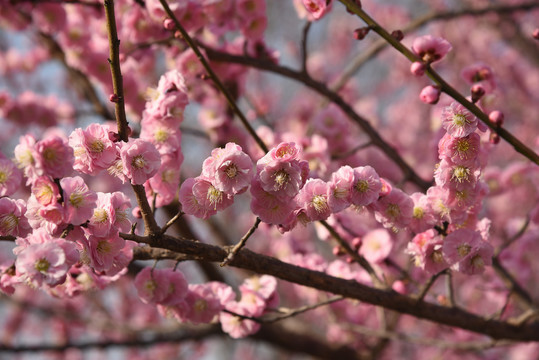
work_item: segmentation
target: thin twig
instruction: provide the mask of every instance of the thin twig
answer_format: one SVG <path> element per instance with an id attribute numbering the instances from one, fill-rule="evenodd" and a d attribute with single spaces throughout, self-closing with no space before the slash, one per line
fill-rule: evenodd
<path id="1" fill-rule="evenodd" d="M 109 61 L 113 83 L 114 95 L 116 95 L 115 112 L 118 131 L 119 136 L 122 141 L 128 142 L 128 126 L 125 109 L 124 99 L 123 84 L 119 56 L 120 52 L 119 49 L 120 41 L 117 34 L 114 7 L 114 0 L 104 0 L 107 26 L 107 30 L 109 41 Z M 157 234 L 160 230 L 155 220 L 153 212 L 148 202 L 143 185 L 132 185 L 141 213 L 145 226 L 145 234 Z"/>
<path id="2" fill-rule="evenodd" d="M 455 302 L 454 291 L 452 281 L 452 274 L 451 270 L 447 270 L 446 273 L 445 283 L 447 296 L 448 306 L 453 307 L 454 307 L 456 303 Z"/>
<path id="3" fill-rule="evenodd" d="M 419 293 L 416 298 L 418 302 L 424 300 L 424 298 L 434 283 L 438 278 L 441 275 L 445 273 L 445 270 L 442 271 L 430 277 L 426 284 L 423 287 Z"/>
<path id="4" fill-rule="evenodd" d="M 161 234 L 164 234 L 170 226 L 172 226 L 175 222 L 179 220 L 179 218 L 185 214 L 184 212 L 180 210 L 177 214 L 168 221 L 161 229 Z"/>
<path id="5" fill-rule="evenodd" d="M 267 153 L 269 150 L 263 141 L 258 135 L 249 122 L 243 113 L 236 104 L 232 96 L 208 63 L 200 51 L 197 45 L 183 27 L 175 15 L 171 10 L 166 1 L 167 0 L 158 0 L 167 14 L 173 21 L 177 29 L 181 34 L 183 38 L 194 52 L 201 63 L 219 90 L 225 97 L 229 106 L 239 118 L 243 125 L 262 150 Z"/>
<path id="6" fill-rule="evenodd" d="M 499 257 L 500 253 L 521 237 L 526 231 L 530 223 L 530 218 L 529 213 L 524 223 L 518 231 L 510 238 L 505 242 L 497 249 L 496 250 L 494 254 L 495 257 Z"/>
<path id="7" fill-rule="evenodd" d="M 301 45 L 301 68 L 303 73 L 307 74 L 307 60 L 308 56 L 307 47 L 308 41 L 307 43 L 309 30 L 312 24 L 312 22 L 311 21 L 307 21 L 303 28 L 302 34 Z"/>
<path id="8" fill-rule="evenodd" d="M 515 150 L 520 153 L 533 162 L 539 165 L 539 155 L 502 127 L 494 125 L 485 113 L 476 105 L 470 101 L 453 87 L 427 64 L 425 73 L 433 82 L 439 86 L 441 91 L 444 92 L 466 108 L 487 125 L 492 131 L 496 133 L 502 138 L 512 145 Z M 396 39 L 373 19 L 359 6 L 353 0 L 338 0 L 342 3 L 353 13 L 359 17 L 374 31 L 393 47 L 412 62 L 420 61 L 418 56 Z"/>
<path id="9" fill-rule="evenodd" d="M 367 260 L 356 251 L 353 250 L 350 246 L 338 233 L 333 227 L 323 220 L 319 222 L 329 231 L 332 236 L 337 242 L 341 248 L 345 250 L 347 254 L 365 270 L 367 271 L 376 287 L 387 288 L 387 286 L 378 276 L 375 271 Z"/>
<path id="10" fill-rule="evenodd" d="M 236 255 L 245 245 L 250 236 L 255 232 L 261 221 L 260 218 L 257 217 L 254 224 L 248 231 L 240 240 L 231 250 L 228 255 L 222 262 L 219 266 L 223 267 L 225 266 L 233 260 Z"/>

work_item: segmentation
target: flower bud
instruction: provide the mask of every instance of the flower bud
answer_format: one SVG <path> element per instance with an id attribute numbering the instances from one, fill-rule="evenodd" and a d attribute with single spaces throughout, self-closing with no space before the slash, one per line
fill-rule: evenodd
<path id="1" fill-rule="evenodd" d="M 440 95 L 440 87 L 436 86 L 429 85 L 422 89 L 422 90 L 419 96 L 421 100 L 422 101 L 427 104 L 435 104 L 439 101 Z"/>
<path id="2" fill-rule="evenodd" d="M 167 30 L 174 30 L 175 28 L 175 24 L 173 20 L 169 18 L 168 18 L 163 21 L 163 27 Z"/>
<path id="3" fill-rule="evenodd" d="M 110 94 L 109 97 L 109 101 L 114 103 L 118 102 L 119 98 L 118 98 L 117 94 Z"/>
<path id="4" fill-rule="evenodd" d="M 490 112 L 489 116 L 489 120 L 496 126 L 501 127 L 503 124 L 504 120 L 504 116 L 502 112 L 497 110 Z"/>
<path id="5" fill-rule="evenodd" d="M 417 76 L 421 76 L 424 74 L 426 67 L 424 63 L 420 62 L 413 62 L 411 65 L 410 70 L 413 75 Z"/>
<path id="6" fill-rule="evenodd" d="M 532 34 L 532 37 L 537 40 L 539 40 L 539 28 L 537 28 L 535 29 L 534 30 Z"/>
<path id="7" fill-rule="evenodd" d="M 364 39 L 370 30 L 370 27 L 364 27 L 354 30 L 354 37 L 356 40 L 360 40 Z"/>
<path id="8" fill-rule="evenodd" d="M 471 98 L 473 103 L 475 103 L 481 99 L 485 93 L 485 90 L 483 86 L 479 84 L 474 84 L 471 89 Z"/>
<path id="9" fill-rule="evenodd" d="M 404 35 L 402 31 L 400 30 L 396 30 L 391 33 L 392 37 L 394 37 L 397 41 L 401 41 L 404 37 Z"/>
<path id="10" fill-rule="evenodd" d="M 492 144 L 498 144 L 500 141 L 500 137 L 497 133 L 493 132 L 490 133 L 489 142 Z"/>

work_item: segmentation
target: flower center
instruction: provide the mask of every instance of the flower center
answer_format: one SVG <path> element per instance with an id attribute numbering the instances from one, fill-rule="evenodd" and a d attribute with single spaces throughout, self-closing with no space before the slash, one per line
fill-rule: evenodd
<path id="1" fill-rule="evenodd" d="M 363 193 L 367 192 L 369 189 L 369 184 L 367 180 L 361 179 L 363 180 L 359 180 L 355 185 L 355 188 L 358 192 Z"/>
<path id="2" fill-rule="evenodd" d="M 44 258 L 41 258 L 36 262 L 34 266 L 36 270 L 42 273 L 46 273 L 48 270 L 50 266 L 50 264 L 48 260 Z"/>
<path id="3" fill-rule="evenodd" d="M 237 173 L 238 173 L 238 169 L 236 165 L 234 164 L 232 164 L 227 167 L 226 167 L 224 171 L 226 175 L 230 178 L 232 178 L 236 177 Z"/>
<path id="4" fill-rule="evenodd" d="M 471 246 L 467 244 L 462 244 L 457 247 L 457 251 L 460 257 L 464 257 L 469 254 L 471 250 Z"/>
<path id="5" fill-rule="evenodd" d="M 164 129 L 160 128 L 154 133 L 154 137 L 157 143 L 162 143 L 166 142 L 169 137 L 169 136 L 168 132 Z"/>
<path id="6" fill-rule="evenodd" d="M 318 213 L 320 213 L 326 211 L 327 211 L 328 207 L 327 201 L 325 197 L 321 195 L 316 195 L 312 198 L 312 202 L 313 206 Z"/>
<path id="7" fill-rule="evenodd" d="M 454 114 L 453 117 L 453 122 L 456 126 L 461 127 L 462 127 L 469 123 L 468 119 L 462 114 Z"/>
<path id="8" fill-rule="evenodd" d="M 100 140 L 99 139 L 95 139 L 94 141 L 90 143 L 89 147 L 91 152 L 98 153 L 104 152 L 103 151 L 105 147 L 104 143 Z"/>
<path id="9" fill-rule="evenodd" d="M 138 169 L 142 169 L 146 164 L 146 162 L 142 155 L 138 155 L 134 157 L 131 164 L 133 167 L 134 168 L 138 170 Z"/>
<path id="10" fill-rule="evenodd" d="M 13 214 L 7 214 L 7 215 L 0 217 L 0 230 L 2 230 L 2 233 L 9 234 L 10 234 L 13 229 L 18 225 L 19 221 L 18 217 Z"/>
<path id="11" fill-rule="evenodd" d="M 431 255 L 431 259 L 432 259 L 434 263 L 438 263 L 438 264 L 443 262 L 443 256 L 440 250 L 434 250 Z"/>
<path id="12" fill-rule="evenodd" d="M 422 219 L 424 215 L 424 209 L 420 207 L 414 207 L 413 212 L 413 217 L 416 219 Z"/>
<path id="13" fill-rule="evenodd" d="M 460 183 L 460 182 L 469 181 L 470 170 L 466 167 L 462 166 L 456 166 L 453 170 L 453 174 L 452 179 L 454 179 Z"/>
<path id="14" fill-rule="evenodd" d="M 479 268 L 479 269 L 484 267 L 484 262 L 481 256 L 480 255 L 475 255 L 472 259 L 471 261 L 471 265 L 475 268 Z"/>
<path id="15" fill-rule="evenodd" d="M 72 206 L 76 208 L 78 208 L 83 204 L 84 200 L 84 195 L 80 192 L 75 192 L 70 195 L 69 200 Z"/>
<path id="16" fill-rule="evenodd" d="M 102 240 L 100 241 L 99 241 L 96 248 L 98 253 L 102 254 L 106 254 L 110 253 L 112 249 L 112 245 L 107 241 L 106 240 Z"/>
<path id="17" fill-rule="evenodd" d="M 213 185 L 209 187 L 207 194 L 207 199 L 209 200 L 210 204 L 214 204 L 214 210 L 215 208 L 216 210 L 217 204 L 222 202 L 223 194 L 223 193 L 216 188 Z"/>
<path id="18" fill-rule="evenodd" d="M 96 223 L 105 223 L 108 219 L 108 215 L 105 209 L 95 209 L 94 212 L 94 218 Z"/>
<path id="19" fill-rule="evenodd" d="M 398 205 L 396 204 L 389 204 L 387 208 L 386 213 L 388 215 L 392 218 L 397 218 L 400 214 L 400 209 Z"/>
<path id="20" fill-rule="evenodd" d="M 194 309 L 198 312 L 202 312 L 206 310 L 208 306 L 207 305 L 207 301 L 203 299 L 197 299 L 194 305 Z"/>
<path id="21" fill-rule="evenodd" d="M 53 162 L 57 159 L 57 155 L 56 151 L 52 148 L 46 148 L 43 152 L 43 157 L 46 161 L 47 162 Z"/>
<path id="22" fill-rule="evenodd" d="M 0 185 L 2 185 L 6 183 L 9 175 L 7 171 L 3 169 L 1 169 L 0 172 Z"/>
<path id="23" fill-rule="evenodd" d="M 284 170 L 279 170 L 274 174 L 275 180 L 275 182 L 277 190 L 279 190 L 285 186 L 288 182 L 290 178 L 290 175 Z"/>

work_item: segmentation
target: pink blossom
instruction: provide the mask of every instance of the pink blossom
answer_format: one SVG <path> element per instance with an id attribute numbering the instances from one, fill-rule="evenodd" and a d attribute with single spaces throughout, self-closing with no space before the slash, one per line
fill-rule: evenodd
<path id="1" fill-rule="evenodd" d="M 439 146 L 439 153 L 442 158 L 446 157 L 450 159 L 453 164 L 468 166 L 473 166 L 479 154 L 480 146 L 480 136 L 476 133 L 472 133 L 465 137 L 454 137 L 447 133 L 440 141 Z"/>
<path id="2" fill-rule="evenodd" d="M 252 198 L 250 206 L 252 212 L 260 218 L 264 222 L 271 224 L 283 224 L 287 222 L 297 208 L 295 201 L 285 201 L 273 194 L 265 191 L 257 181 L 253 181 L 250 188 Z"/>
<path id="3" fill-rule="evenodd" d="M 421 101 L 427 104 L 435 104 L 439 101 L 440 95 L 441 92 L 439 87 L 430 85 L 423 88 L 419 96 Z"/>
<path id="4" fill-rule="evenodd" d="M 259 163 L 262 164 L 270 163 L 274 161 L 278 161 L 287 162 L 294 160 L 298 160 L 300 155 L 300 149 L 295 143 L 291 142 L 282 142 L 276 146 L 271 149 L 264 157 L 259 160 Z"/>
<path id="5" fill-rule="evenodd" d="M 110 167 L 116 160 L 118 150 L 116 144 L 109 139 L 107 126 L 94 123 L 88 126 L 85 130 L 78 128 L 73 131 L 69 137 L 69 145 L 73 148 L 75 159 L 74 169 L 86 174 L 95 175 L 101 171 Z"/>
<path id="6" fill-rule="evenodd" d="M 436 185 L 447 187 L 451 189 L 460 190 L 466 188 L 475 186 L 480 173 L 480 171 L 476 168 L 463 165 L 457 165 L 445 159 L 440 162 L 440 163 L 435 172 Z"/>
<path id="7" fill-rule="evenodd" d="M 358 167 L 354 168 L 354 178 L 351 190 L 350 191 L 351 195 L 350 200 L 352 204 L 359 206 L 365 206 L 370 204 L 377 200 L 382 187 L 379 176 L 373 168 L 369 166 L 365 166 L 363 167 Z"/>
<path id="8" fill-rule="evenodd" d="M 426 69 L 426 65 L 422 62 L 416 61 L 412 63 L 410 67 L 410 71 L 413 75 L 418 76 L 423 76 Z"/>
<path id="9" fill-rule="evenodd" d="M 416 38 L 413 43 L 412 48 L 413 52 L 419 56 L 425 63 L 432 63 L 441 60 L 452 48 L 451 44 L 446 40 L 442 38 L 438 37 L 434 37 L 430 35 L 426 35 Z"/>
<path id="10" fill-rule="evenodd" d="M 24 174 L 28 179 L 27 181 L 27 185 L 31 183 L 34 178 L 38 176 L 36 166 L 36 157 L 37 155 L 35 149 L 36 139 L 31 135 L 20 136 L 19 144 L 14 149 L 15 160 L 17 164 L 20 168 L 23 168 Z"/>
<path id="11" fill-rule="evenodd" d="M 24 278 L 34 286 L 38 287 L 43 285 L 56 286 L 64 281 L 69 267 L 66 261 L 66 256 L 62 248 L 54 243 L 42 243 L 40 244 L 32 244 L 18 254 L 15 264 L 17 270 L 21 275 Z"/>
<path id="12" fill-rule="evenodd" d="M 61 204 L 57 202 L 44 206 L 39 203 L 33 193 L 29 198 L 27 204 L 27 209 L 25 216 L 28 220 L 30 226 L 34 229 L 44 228 L 51 234 L 55 233 L 64 222 L 65 216 L 65 209 Z"/>
<path id="13" fill-rule="evenodd" d="M 274 307 L 278 305 L 279 295 L 277 291 L 277 280 L 275 277 L 268 275 L 264 275 L 260 276 L 255 276 L 245 279 L 244 283 L 239 287 L 242 294 L 248 291 L 256 292 L 262 299 L 266 301 L 267 307 Z"/>
<path id="14" fill-rule="evenodd" d="M 182 151 L 174 154 L 162 155 L 162 163 L 158 172 L 145 183 L 146 192 L 150 199 L 155 193 L 156 197 L 156 207 L 161 207 L 174 201 L 178 191 L 180 183 L 180 168 L 183 161 Z"/>
<path id="15" fill-rule="evenodd" d="M 57 136 L 52 136 L 37 142 L 34 147 L 35 151 L 35 161 L 36 171 L 38 175 L 47 175 L 53 178 L 61 178 L 70 175 L 73 171 L 74 156 L 72 148 L 68 146 L 67 142 L 63 139 Z"/>
<path id="16" fill-rule="evenodd" d="M 406 194 L 399 189 L 393 188 L 390 194 L 381 198 L 375 203 L 373 203 L 375 211 L 375 217 L 377 221 L 381 222 L 384 227 L 396 229 L 407 226 L 411 221 L 413 214 L 413 209 L 414 205 L 412 199 Z"/>
<path id="17" fill-rule="evenodd" d="M 331 9 L 332 1 L 322 0 L 303 0 L 303 4 L 308 12 L 312 15 L 315 20 L 318 20 L 323 16 Z"/>
<path id="18" fill-rule="evenodd" d="M 233 195 L 240 193 L 246 190 L 250 183 L 254 174 L 253 171 L 254 166 L 250 157 L 244 152 L 240 146 L 233 143 L 227 143 L 224 149 L 218 148 L 213 150 L 211 156 L 204 161 L 202 175 L 212 180 L 212 182 L 217 189 L 225 193 Z"/>
<path id="19" fill-rule="evenodd" d="M 181 185 L 179 192 L 179 201 L 182 206 L 182 211 L 189 215 L 193 215 L 199 218 L 206 219 L 210 216 L 216 214 L 217 210 L 213 208 L 207 208 L 204 206 L 205 200 L 200 201 L 193 192 L 193 187 L 197 181 L 203 181 L 203 180 L 192 178 L 187 178 Z"/>
<path id="20" fill-rule="evenodd" d="M 12 236 L 25 237 L 31 230 L 30 224 L 29 224 L 27 219 L 24 215 L 26 211 L 26 203 L 22 199 L 15 200 L 8 198 L 0 198 L 0 235 L 5 236 L 11 235 Z"/>
<path id="21" fill-rule="evenodd" d="M 111 194 L 98 192 L 97 195 L 97 199 L 95 208 L 93 210 L 93 216 L 89 219 L 88 228 L 93 235 L 98 237 L 102 237 L 107 236 L 110 231 L 112 226 L 113 218 L 113 211 L 111 204 Z"/>
<path id="22" fill-rule="evenodd" d="M 479 247 L 472 252 L 469 256 L 462 260 L 458 264 L 458 271 L 465 274 L 470 275 L 474 275 L 483 273 L 485 269 L 485 266 L 490 266 L 492 262 L 494 251 L 493 247 L 489 244 L 485 242 L 482 242 Z"/>
<path id="23" fill-rule="evenodd" d="M 31 190 L 34 195 L 39 203 L 45 206 L 57 203 L 60 197 L 58 186 L 47 176 L 41 176 L 36 179 L 32 185 L 32 189 Z"/>
<path id="24" fill-rule="evenodd" d="M 336 213 L 341 211 L 348 207 L 351 203 L 350 198 L 355 176 L 354 175 L 354 171 L 351 167 L 346 165 L 341 167 L 335 172 L 332 175 L 331 180 L 328 185 L 329 186 L 328 197 L 328 204 L 332 213 Z"/>
<path id="25" fill-rule="evenodd" d="M 181 186 L 179 195 L 179 199 L 182 205 L 182 208 L 185 213 L 205 219 L 219 211 L 224 209 L 233 203 L 233 197 L 224 193 L 213 186 L 211 182 L 201 177 L 198 177 L 194 179 L 187 179 Z"/>
<path id="26" fill-rule="evenodd" d="M 442 126 L 451 136 L 460 138 L 465 137 L 474 132 L 477 127 L 478 122 L 477 118 L 462 105 L 456 102 L 452 102 L 450 106 L 443 108 L 441 117 L 442 119 Z"/>
<path id="27" fill-rule="evenodd" d="M 98 237 L 91 234 L 86 241 L 82 241 L 85 249 L 85 259 L 94 270 L 99 272 L 109 270 L 113 265 L 115 258 L 121 251 L 125 245 L 125 240 L 119 236 L 117 232 L 114 232 L 105 237 Z"/>
<path id="28" fill-rule="evenodd" d="M 145 303 L 152 303 L 156 304 L 159 303 L 169 296 L 169 283 L 166 274 L 162 270 L 149 267 L 145 267 L 135 276 L 134 284 L 137 290 L 139 298 Z"/>
<path id="29" fill-rule="evenodd" d="M 307 217 L 312 221 L 324 220 L 328 218 L 331 213 L 328 202 L 328 184 L 319 179 L 308 179 L 304 186 L 296 197 L 296 201 L 299 207 L 305 210 Z"/>
<path id="30" fill-rule="evenodd" d="M 362 242 L 361 246 L 359 250 L 359 254 L 363 255 L 368 262 L 375 263 L 379 263 L 389 256 L 393 246 L 393 243 L 390 235 L 387 230 L 383 229 L 376 229 L 369 232 L 362 237 Z"/>
<path id="31" fill-rule="evenodd" d="M 15 165 L 10 159 L 0 158 L 0 197 L 13 195 L 19 188 L 22 182 L 22 173 Z"/>
<path id="32" fill-rule="evenodd" d="M 181 150 L 181 133 L 178 127 L 173 124 L 170 124 L 150 118 L 152 120 L 143 119 L 141 126 L 142 128 L 140 135 L 140 139 L 150 142 L 155 145 L 160 154 L 170 154 Z"/>
<path id="33" fill-rule="evenodd" d="M 219 317 L 222 329 L 226 333 L 231 337 L 237 339 L 246 337 L 255 333 L 260 329 L 260 324 L 252 320 L 243 319 L 238 316 L 225 312 L 221 312 Z M 239 315 L 246 316 L 253 316 L 245 305 L 244 303 L 232 302 L 227 305 L 227 310 Z"/>
<path id="34" fill-rule="evenodd" d="M 131 222 L 128 216 L 131 205 L 131 201 L 124 193 L 120 192 L 113 192 L 110 198 L 111 206 L 112 212 L 111 210 L 112 227 L 122 232 L 128 232 L 131 227 Z"/>
<path id="35" fill-rule="evenodd" d="M 447 262 L 452 265 L 463 260 L 479 249 L 483 241 L 479 232 L 469 229 L 459 229 L 446 236 L 443 243 L 443 255 Z"/>
<path id="36" fill-rule="evenodd" d="M 435 274 L 449 267 L 449 265 L 445 260 L 442 251 L 442 247 L 443 239 L 439 236 L 437 234 L 435 230 L 432 229 L 425 232 L 417 234 L 408 244 L 406 252 L 414 257 L 414 261 L 416 266 L 420 267 L 430 274 Z"/>
<path id="37" fill-rule="evenodd" d="M 183 321 L 189 321 L 194 324 L 206 323 L 210 323 L 224 308 L 210 286 L 206 284 L 189 284 L 189 289 L 184 302 L 175 306 L 176 316 Z"/>
<path id="38" fill-rule="evenodd" d="M 162 117 L 171 115 L 181 121 L 183 118 L 183 110 L 188 103 L 187 90 L 183 76 L 178 70 L 172 70 L 162 75 L 156 89 L 149 89 L 147 93 L 150 99 L 146 104 L 146 112 L 150 114 Z"/>
<path id="39" fill-rule="evenodd" d="M 157 173 L 161 164 L 161 157 L 154 145 L 149 142 L 139 139 L 130 139 L 128 143 L 124 143 L 120 151 L 120 155 L 122 160 L 123 170 L 123 174 L 130 179 L 132 184 L 140 185 Z"/>
<path id="40" fill-rule="evenodd" d="M 409 227 L 413 232 L 418 233 L 425 231 L 433 227 L 437 222 L 437 220 L 433 212 L 431 207 L 428 202 L 428 198 L 426 194 L 419 193 L 415 192 L 409 197 L 414 201 L 413 216 Z"/>
<path id="41" fill-rule="evenodd" d="M 90 190 L 82 178 L 78 176 L 74 177 L 68 177 L 60 180 L 60 184 L 63 190 L 63 194 L 65 214 L 65 222 L 75 225 L 79 225 L 82 224 L 91 218 L 97 201 L 97 194 Z"/>
<path id="42" fill-rule="evenodd" d="M 486 92 L 487 93 L 491 93 L 496 87 L 496 83 L 494 73 L 491 67 L 483 63 L 479 62 L 466 67 L 461 71 L 461 76 L 464 80 L 470 84 L 481 84 Z"/>

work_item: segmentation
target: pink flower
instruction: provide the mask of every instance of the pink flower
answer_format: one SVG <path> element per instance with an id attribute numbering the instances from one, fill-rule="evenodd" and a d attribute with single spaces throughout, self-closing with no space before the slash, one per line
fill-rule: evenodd
<path id="1" fill-rule="evenodd" d="M 362 167 L 358 167 L 354 168 L 354 178 L 351 190 L 351 195 L 350 200 L 352 204 L 359 206 L 365 206 L 370 204 L 377 200 L 382 187 L 379 176 L 373 168 L 369 166 Z"/>
<path id="2" fill-rule="evenodd" d="M 36 168 L 36 155 L 35 146 L 36 142 L 35 138 L 31 135 L 20 136 L 19 144 L 15 147 L 14 152 L 16 162 L 19 167 L 24 169 L 24 175 L 28 178 L 27 185 L 31 183 L 34 178 L 38 176 Z"/>
<path id="3" fill-rule="evenodd" d="M 89 231 L 95 236 L 103 237 L 108 235 L 111 229 L 113 220 L 112 218 L 113 214 L 113 210 L 111 204 L 111 194 L 98 192 L 97 195 L 97 200 L 95 208 L 93 210 L 93 214 L 89 221 L 88 226 Z"/>
<path id="4" fill-rule="evenodd" d="M 322 0 L 303 0 L 303 4 L 308 12 L 312 15 L 315 20 L 319 19 L 331 9 L 332 1 Z"/>
<path id="5" fill-rule="evenodd" d="M 465 137 L 454 137 L 447 133 L 446 133 L 439 143 L 439 153 L 442 158 L 446 157 L 450 159 L 452 163 L 470 167 L 475 164 L 476 161 L 479 154 L 480 146 L 480 136 L 476 133 L 472 133 Z"/>
<path id="6" fill-rule="evenodd" d="M 465 80 L 470 84 L 481 84 L 486 92 L 487 93 L 491 93 L 496 87 L 496 83 L 493 71 L 491 67 L 483 63 L 479 62 L 471 65 L 464 68 L 461 73 L 461 77 Z"/>
<path id="7" fill-rule="evenodd" d="M 328 184 L 319 179 L 308 179 L 305 185 L 296 197 L 296 201 L 300 208 L 304 209 L 307 216 L 311 221 L 326 220 L 331 214 L 328 202 Z"/>
<path id="8" fill-rule="evenodd" d="M 328 204 L 332 213 L 336 213 L 341 211 L 348 207 L 351 203 L 350 198 L 354 181 L 354 171 L 351 167 L 346 165 L 341 167 L 335 172 L 332 175 L 331 180 L 328 184 L 329 188 L 328 195 Z"/>
<path id="9" fill-rule="evenodd" d="M 439 87 L 430 85 L 422 89 L 419 96 L 421 101 L 427 104 L 435 104 L 439 101 L 440 95 L 441 92 Z"/>
<path id="10" fill-rule="evenodd" d="M 450 106 L 444 108 L 441 115 L 443 128 L 452 136 L 460 138 L 465 137 L 474 132 L 477 127 L 478 121 L 476 117 L 460 104 L 453 101 Z"/>
<path id="11" fill-rule="evenodd" d="M 242 294 L 248 291 L 256 292 L 262 299 L 266 301 L 267 307 L 273 307 L 277 306 L 278 302 L 279 295 L 277 291 L 277 280 L 275 277 L 268 275 L 264 275 L 260 276 L 255 276 L 245 279 L 244 283 L 239 287 Z"/>
<path id="12" fill-rule="evenodd" d="M 131 222 L 129 219 L 129 209 L 131 206 L 131 201 L 124 193 L 120 192 L 115 192 L 111 194 L 110 201 L 111 210 L 112 227 L 122 232 L 128 232 L 131 228 Z"/>
<path id="13" fill-rule="evenodd" d="M 219 316 L 220 321 L 223 332 L 227 333 L 231 337 L 237 339 L 246 337 L 255 333 L 260 329 L 260 324 L 251 320 L 241 318 L 238 316 L 225 312 L 221 312 Z M 252 317 L 253 315 L 243 303 L 234 301 L 227 304 L 226 308 L 235 314 Z"/>
<path id="14" fill-rule="evenodd" d="M 179 196 L 183 211 L 187 214 L 193 215 L 203 219 L 205 219 L 219 211 L 224 209 L 233 203 L 233 197 L 224 193 L 213 186 L 211 182 L 201 177 L 187 179 L 181 186 Z"/>
<path id="15" fill-rule="evenodd" d="M 362 237 L 362 244 L 359 250 L 359 254 L 364 256 L 366 260 L 372 263 L 379 263 L 388 257 L 393 247 L 393 243 L 390 235 L 387 230 L 383 229 L 377 229 L 369 232 Z"/>
<path id="16" fill-rule="evenodd" d="M 161 164 L 161 157 L 154 145 L 149 142 L 139 139 L 130 139 L 128 143 L 124 143 L 120 151 L 123 167 L 123 174 L 130 179 L 132 184 L 140 185 L 157 173 Z"/>
<path id="17" fill-rule="evenodd" d="M 242 192 L 246 190 L 250 183 L 254 174 L 253 171 L 254 166 L 250 157 L 244 152 L 240 146 L 233 143 L 227 143 L 224 149 L 218 148 L 213 150 L 211 156 L 204 161 L 202 175 L 212 180 L 212 182 L 217 189 L 228 194 L 234 195 Z"/>
<path id="18" fill-rule="evenodd" d="M 294 215 L 294 212 L 297 208 L 296 202 L 288 200 L 289 201 L 282 200 L 277 196 L 271 193 L 265 191 L 257 181 L 253 181 L 250 188 L 252 198 L 250 206 L 252 212 L 260 218 L 264 222 L 277 225 L 286 223 L 289 218 Z"/>
<path id="19" fill-rule="evenodd" d="M 29 198 L 27 204 L 27 210 L 24 216 L 27 218 L 30 225 L 33 229 L 45 228 L 49 234 L 55 233 L 64 222 L 65 214 L 65 209 L 61 204 L 57 202 L 44 206 L 37 201 L 36 197 L 32 194 Z"/>
<path id="20" fill-rule="evenodd" d="M 164 300 L 169 294 L 169 285 L 166 274 L 162 270 L 149 267 L 146 267 L 136 274 L 134 285 L 137 290 L 139 298 L 145 303 L 152 303 L 157 304 Z"/>
<path id="21" fill-rule="evenodd" d="M 73 131 L 69 137 L 69 144 L 73 149 L 75 157 L 74 169 L 86 174 L 95 175 L 101 171 L 110 167 L 115 162 L 117 155 L 117 147 L 115 143 L 109 139 L 107 126 L 94 123 L 88 126 L 85 130 L 78 128 Z"/>
<path id="22" fill-rule="evenodd" d="M 162 121 L 155 120 L 154 118 L 150 118 L 150 120 L 146 119 L 143 120 L 141 125 L 142 129 L 140 135 L 140 139 L 150 142 L 155 145 L 160 154 L 170 154 L 175 152 L 181 150 L 181 134 L 179 128 L 173 124 L 168 124 Z"/>
<path id="23" fill-rule="evenodd" d="M 22 173 L 15 165 L 10 159 L 0 158 L 0 197 L 13 195 L 19 188 L 22 182 Z"/>
<path id="24" fill-rule="evenodd" d="M 433 275 L 449 267 L 449 265 L 444 258 L 442 251 L 442 247 L 443 239 L 439 236 L 437 234 L 435 230 L 432 229 L 425 232 L 417 234 L 408 245 L 406 252 L 414 257 L 415 265 L 422 268 L 429 274 Z"/>
<path id="25" fill-rule="evenodd" d="M 53 136 L 40 141 L 35 144 L 35 161 L 36 171 L 38 175 L 46 175 L 58 179 L 70 175 L 73 171 L 73 166 L 74 160 L 73 149 L 69 146 L 65 140 L 57 136 Z"/>
<path id="26" fill-rule="evenodd" d="M 169 116 L 171 115 L 178 120 L 178 125 L 183 118 L 183 113 L 184 109 L 188 103 L 187 89 L 184 78 L 178 70 L 172 70 L 162 75 L 156 89 L 148 89 L 147 95 L 148 93 L 149 100 L 146 104 L 146 108 L 145 113 L 161 117 Z"/>
<path id="27" fill-rule="evenodd" d="M 474 275 L 479 274 L 484 272 L 486 266 L 490 266 L 492 263 L 492 259 L 494 251 L 493 247 L 489 244 L 483 241 L 480 246 L 467 257 L 458 263 L 458 271 L 465 274 L 470 275 Z"/>
<path id="28" fill-rule="evenodd" d="M 85 249 L 88 263 L 94 270 L 99 272 L 108 270 L 112 267 L 116 257 L 125 246 L 125 240 L 119 236 L 117 232 L 114 232 L 105 237 L 98 237 L 91 234 L 86 241 L 82 241 Z"/>
<path id="29" fill-rule="evenodd" d="M 411 199 L 414 201 L 413 216 L 409 227 L 413 232 L 418 233 L 425 231 L 433 227 L 437 222 L 437 220 L 428 202 L 428 198 L 426 194 L 418 193 L 416 192 L 411 195 Z"/>
<path id="30" fill-rule="evenodd" d="M 157 195 L 156 200 L 156 207 L 161 207 L 170 203 L 176 198 L 180 183 L 180 168 L 183 161 L 183 156 L 181 152 L 164 155 L 162 157 L 162 163 L 158 172 L 145 183 L 146 192 L 150 199 L 154 194 Z"/>
<path id="31" fill-rule="evenodd" d="M 45 206 L 57 203 L 60 196 L 58 187 L 48 176 L 42 176 L 37 178 L 32 185 L 32 193 L 36 198 L 39 203 Z"/>
<path id="32" fill-rule="evenodd" d="M 454 231 L 445 237 L 443 244 L 443 255 L 447 262 L 452 265 L 463 260 L 477 251 L 483 242 L 483 241 L 479 232 L 469 229 L 460 229 Z"/>
<path id="33" fill-rule="evenodd" d="M 407 226 L 411 221 L 413 214 L 413 209 L 414 205 L 412 199 L 406 194 L 399 189 L 393 188 L 390 194 L 381 198 L 375 203 L 373 203 L 375 211 L 375 217 L 378 222 L 381 222 L 384 227 L 396 229 Z"/>
<path id="34" fill-rule="evenodd" d="M 89 189 L 82 178 L 78 176 L 74 177 L 61 178 L 60 183 L 63 190 L 63 194 L 65 214 L 65 222 L 75 225 L 81 225 L 92 217 L 97 199 L 97 194 Z"/>
<path id="35" fill-rule="evenodd" d="M 424 63 L 432 63 L 441 60 L 452 48 L 451 44 L 446 40 L 442 38 L 438 37 L 434 37 L 430 35 L 426 35 L 415 39 L 412 45 L 412 49 L 414 53 L 418 55 Z"/>
<path id="36" fill-rule="evenodd" d="M 194 324 L 209 323 L 222 311 L 223 307 L 215 293 L 212 290 L 211 286 L 204 284 L 189 284 L 189 290 L 186 296 L 185 301 L 180 304 L 175 306 L 176 315 L 183 321 L 187 320 Z"/>
<path id="37" fill-rule="evenodd" d="M 469 167 L 467 166 L 454 164 L 449 161 L 444 159 L 440 163 L 435 172 L 435 179 L 437 185 L 446 187 L 451 189 L 460 190 L 475 186 L 475 185 L 480 174 L 480 170 L 475 167 Z"/>
<path id="38" fill-rule="evenodd" d="M 0 198 L 0 235 L 5 236 L 9 235 L 13 236 L 24 237 L 32 230 L 27 219 L 24 215 L 26 211 L 26 205 L 24 200 L 13 200 L 9 198 Z"/>
<path id="39" fill-rule="evenodd" d="M 40 244 L 32 244 L 19 253 L 15 262 L 16 269 L 21 275 L 24 278 L 34 286 L 39 287 L 43 285 L 56 286 L 64 281 L 69 267 L 66 261 L 66 256 L 62 248 L 54 243 L 42 243 Z"/>

